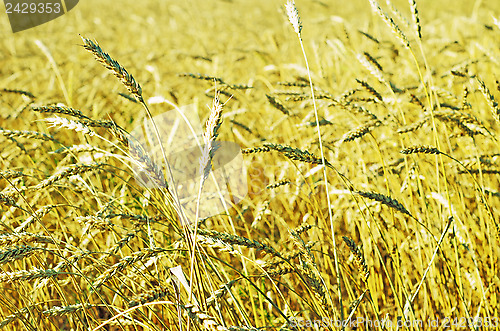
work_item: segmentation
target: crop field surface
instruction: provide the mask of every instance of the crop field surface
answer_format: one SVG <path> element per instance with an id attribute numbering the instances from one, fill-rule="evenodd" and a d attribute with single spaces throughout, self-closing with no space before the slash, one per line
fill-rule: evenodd
<path id="1" fill-rule="evenodd" d="M 208 0 L 164 1 L 81 1 L 65 14 L 46 23 L 15 33 L 5 10 L 0 16 L 0 330 L 500 330 L 500 1 L 361 0 L 345 1 Z"/>

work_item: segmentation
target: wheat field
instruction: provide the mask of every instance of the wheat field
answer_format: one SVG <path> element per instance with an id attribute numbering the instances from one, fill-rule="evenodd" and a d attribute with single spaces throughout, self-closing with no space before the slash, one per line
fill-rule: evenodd
<path id="1" fill-rule="evenodd" d="M 471 1 L 442 2 L 426 0 L 392 1 L 356 0 L 343 4 L 337 1 L 217 0 L 103 2 L 88 0 L 54 21 L 13 35 L 6 13 L 0 16 L 0 286 L 0 327 L 6 330 L 483 330 L 500 330 L 500 47 L 500 3 Z"/>

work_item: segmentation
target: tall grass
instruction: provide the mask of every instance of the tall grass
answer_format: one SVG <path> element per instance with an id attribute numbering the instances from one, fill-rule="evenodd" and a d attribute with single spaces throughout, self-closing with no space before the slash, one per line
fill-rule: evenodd
<path id="1" fill-rule="evenodd" d="M 435 328 L 500 329 L 499 228 L 499 112 L 500 84 L 497 77 L 499 52 L 494 46 L 500 35 L 496 4 L 476 5 L 473 17 L 458 3 L 455 14 L 446 14 L 440 4 L 411 0 L 407 3 L 367 1 L 349 5 L 364 16 L 340 15 L 329 3 L 222 3 L 210 9 L 201 1 L 195 9 L 204 12 L 196 23 L 178 13 L 193 7 L 126 3 L 139 14 L 153 13 L 149 21 L 138 14 L 126 25 L 110 19 L 108 32 L 89 33 L 77 16 L 71 41 L 60 31 L 57 20 L 15 39 L 6 40 L 0 68 L 0 164 L 0 281 L 4 289 L 0 294 L 0 327 L 9 330 L 254 330 L 340 329 L 391 329 L 425 330 Z M 191 130 L 205 122 L 193 153 L 186 149 L 179 154 L 197 167 L 193 214 L 186 212 L 182 192 L 188 188 L 172 174 L 178 160 L 168 153 L 176 129 L 154 120 L 167 111 L 180 113 L 187 104 L 197 111 L 202 123 L 187 123 Z M 225 202 L 220 185 L 214 195 L 224 206 L 217 215 L 202 216 L 211 203 L 203 193 L 213 173 L 224 166 L 215 162 L 225 140 L 239 143 L 245 163 L 249 193 L 240 201 L 229 187 L 230 199 Z M 169 41 L 159 32 L 140 32 L 164 10 L 174 13 Z M 217 20 L 238 7 L 247 19 L 229 30 Z M 19 62 L 19 46 L 24 46 L 29 70 Z M 37 31 L 50 31 L 61 40 L 42 38 Z M 147 143 L 133 134 L 141 124 Z"/>

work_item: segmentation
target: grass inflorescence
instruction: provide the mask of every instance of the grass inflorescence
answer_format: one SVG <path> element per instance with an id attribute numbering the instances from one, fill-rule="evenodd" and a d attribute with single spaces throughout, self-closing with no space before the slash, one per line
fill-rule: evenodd
<path id="1" fill-rule="evenodd" d="M 283 1 L 280 7 L 268 1 L 229 1 L 216 5 L 201 1 L 157 4 L 124 0 L 117 17 L 94 17 L 98 11 L 81 2 L 71 22 L 62 18 L 3 41 L 0 98 L 0 284 L 0 328 L 13 330 L 251 330 L 347 329 L 336 323 L 325 325 L 317 321 L 384 321 L 382 329 L 428 330 L 427 321 L 468 321 L 470 329 L 490 328 L 499 314 L 500 168 L 500 91 L 497 42 L 500 34 L 497 3 L 455 3 L 452 13 L 444 2 L 362 0 L 341 7 L 325 2 Z M 103 12 L 116 12 L 111 2 L 90 1 Z"/>

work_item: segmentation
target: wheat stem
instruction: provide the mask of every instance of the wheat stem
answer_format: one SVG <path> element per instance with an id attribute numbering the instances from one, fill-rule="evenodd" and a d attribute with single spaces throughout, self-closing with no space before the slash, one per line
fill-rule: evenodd
<path id="1" fill-rule="evenodd" d="M 332 239 L 337 284 L 339 300 L 340 320 L 344 320 L 342 293 L 342 287 L 340 275 L 340 270 L 335 235 L 335 231 L 333 222 L 332 207 L 329 192 L 328 181 L 326 169 L 326 163 L 324 154 L 323 145 L 315 96 L 311 73 L 301 34 L 302 28 L 302 23 L 301 23 L 298 11 L 293 0 L 289 0 L 285 6 L 287 11 L 289 20 L 293 27 L 297 35 L 300 44 L 307 70 L 314 110 L 315 117 L 322 164 L 323 166 L 323 175 L 325 182 L 325 187 L 327 199 L 330 228 Z M 322 281 L 324 283 L 323 278 Z"/>

